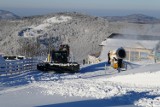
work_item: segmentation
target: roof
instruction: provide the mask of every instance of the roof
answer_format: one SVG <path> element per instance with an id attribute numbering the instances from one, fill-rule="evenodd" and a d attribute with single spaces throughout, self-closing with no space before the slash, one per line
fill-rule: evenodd
<path id="1" fill-rule="evenodd" d="M 160 40 L 160 36 L 148 35 L 143 35 L 129 34 L 123 34 L 117 33 L 112 33 L 108 38 L 112 39 L 110 38 L 115 39 L 124 39 L 137 40 Z"/>
<path id="2" fill-rule="evenodd" d="M 108 39 L 104 41 L 100 44 L 100 45 L 108 47 L 113 47 L 117 48 L 121 47 L 128 48 L 136 48 L 145 49 L 143 48 L 148 49 L 153 49 L 158 45 L 159 41 L 160 40 L 153 40 L 155 41 L 149 40 L 130 40 L 116 39 Z"/>

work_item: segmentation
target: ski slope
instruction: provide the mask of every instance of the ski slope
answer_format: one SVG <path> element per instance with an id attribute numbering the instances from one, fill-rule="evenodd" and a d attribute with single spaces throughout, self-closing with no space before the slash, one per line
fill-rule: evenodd
<path id="1" fill-rule="evenodd" d="M 45 31 L 46 32 L 48 31 L 46 30 L 52 26 L 55 26 L 57 24 L 64 23 L 69 21 L 73 19 L 72 18 L 71 16 L 66 16 L 62 15 L 58 16 L 58 15 L 50 18 L 47 18 L 41 22 L 41 24 L 29 26 L 25 28 L 20 31 L 22 33 L 19 35 L 27 38 L 28 37 L 35 37 L 45 35 Z"/>
<path id="2" fill-rule="evenodd" d="M 159 64 L 151 64 L 143 65 L 133 64 L 129 63 L 127 71 L 123 71 L 119 73 L 115 70 L 111 68 L 104 62 L 103 63 L 82 66 L 80 73 L 72 74 L 65 74 L 43 73 L 38 71 L 24 72 L 20 75 L 6 76 L 1 76 L 0 81 L 0 102 L 2 107 L 45 107 L 62 107 L 66 106 L 73 107 L 90 107 L 88 106 L 97 107 L 109 107 L 113 106 L 124 107 L 146 106 L 151 107 L 160 107 L 160 77 L 159 79 L 160 72 L 160 68 Z"/>

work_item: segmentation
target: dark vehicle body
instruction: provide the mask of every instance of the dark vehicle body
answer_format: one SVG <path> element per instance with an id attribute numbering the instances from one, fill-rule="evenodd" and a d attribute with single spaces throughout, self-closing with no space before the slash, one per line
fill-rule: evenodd
<path id="1" fill-rule="evenodd" d="M 37 69 L 41 71 L 47 72 L 52 71 L 59 73 L 75 73 L 79 71 L 80 67 L 80 65 L 76 62 L 69 62 L 69 46 L 67 45 L 61 45 L 59 49 L 60 50 L 55 51 L 57 50 L 52 50 L 50 53 L 50 61 L 46 62 L 44 62 L 37 64 Z"/>

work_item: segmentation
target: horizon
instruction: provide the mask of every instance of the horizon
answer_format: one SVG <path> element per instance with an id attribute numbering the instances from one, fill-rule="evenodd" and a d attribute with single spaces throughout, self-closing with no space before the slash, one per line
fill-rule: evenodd
<path id="1" fill-rule="evenodd" d="M 158 14 L 158 11 L 143 11 L 139 12 L 141 11 L 124 10 L 96 10 L 92 9 L 84 10 L 80 10 L 64 9 L 0 9 L 1 10 L 3 10 L 11 12 L 17 15 L 17 16 L 24 17 L 34 16 L 41 15 L 45 15 L 54 13 L 65 12 L 75 12 L 79 13 L 86 14 L 94 16 L 103 16 L 101 17 L 106 16 L 125 16 L 135 14 L 142 14 L 148 16 L 154 17 L 156 18 L 160 18 L 160 13 L 158 16 L 157 12 Z M 31 11 L 33 12 L 30 12 Z"/>
<path id="2" fill-rule="evenodd" d="M 73 0 L 35 0 L 12 0 L 13 1 L 7 0 L 1 0 L 0 6 L 1 8 L 1 10 L 6 10 L 14 13 L 19 16 L 27 16 L 42 15 L 51 13 L 64 12 L 78 12 L 96 16 L 124 16 L 132 14 L 142 14 L 155 17 L 160 18 L 160 14 L 158 14 L 160 10 L 159 3 L 160 5 L 160 1 L 158 0 L 151 0 L 153 1 L 145 0 L 133 0 L 135 1 L 125 0 L 118 1 L 110 0 L 102 0 L 98 1 L 88 0 L 83 0 L 79 1 Z"/>

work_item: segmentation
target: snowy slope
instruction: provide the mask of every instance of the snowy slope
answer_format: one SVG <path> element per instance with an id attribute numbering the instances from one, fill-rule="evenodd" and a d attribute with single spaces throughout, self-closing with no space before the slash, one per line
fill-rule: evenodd
<path id="1" fill-rule="evenodd" d="M 36 26 L 30 26 L 26 28 L 25 28 L 21 31 L 21 33 L 22 31 L 21 36 L 28 37 L 33 37 L 45 35 L 45 33 L 48 33 L 47 29 L 52 26 L 54 26 L 54 24 L 57 24 L 66 22 L 72 19 L 72 17 L 70 16 L 66 16 L 60 15 L 62 16 L 56 16 L 49 18 L 45 19 L 42 23 Z M 28 30 L 23 30 L 26 29 Z"/>
<path id="2" fill-rule="evenodd" d="M 8 76 L 1 76 L 0 81 L 0 101 L 2 106 L 6 107 L 14 105 L 14 106 L 19 107 L 23 106 L 24 107 L 34 107 L 32 106 L 41 107 L 49 107 L 53 106 L 58 107 L 69 106 L 73 107 L 75 106 L 82 107 L 86 107 L 90 106 L 95 107 L 118 106 L 122 107 L 127 106 L 129 107 L 134 106 L 151 106 L 158 107 L 160 103 L 159 96 L 160 98 L 160 87 L 159 78 L 160 68 L 159 64 L 145 65 L 141 66 L 134 64 L 130 65 L 128 70 L 120 73 L 106 65 L 106 71 L 105 68 L 105 62 L 97 64 L 83 66 L 80 73 L 74 74 L 64 74 L 44 73 L 36 71 L 29 72 L 25 72 L 20 75 Z"/>
<path id="3" fill-rule="evenodd" d="M 43 23 L 35 27 L 32 28 L 35 30 L 45 30 L 45 28 L 51 26 L 53 24 L 59 23 L 66 22 L 72 19 L 72 17 L 68 16 L 58 16 L 60 17 L 55 17 L 49 18 L 44 20 Z"/>

